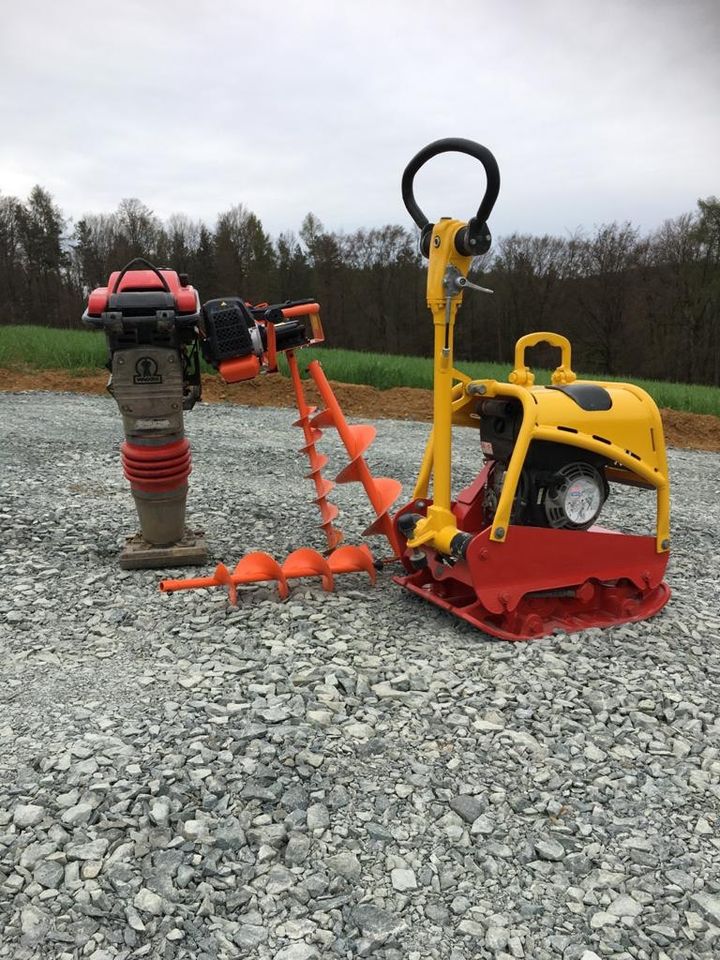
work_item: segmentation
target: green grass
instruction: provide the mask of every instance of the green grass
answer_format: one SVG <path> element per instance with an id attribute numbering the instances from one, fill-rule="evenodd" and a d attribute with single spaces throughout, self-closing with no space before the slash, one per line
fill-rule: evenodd
<path id="1" fill-rule="evenodd" d="M 369 384 L 380 389 L 388 389 L 394 387 L 415 387 L 425 389 L 432 389 L 433 363 L 431 358 L 397 355 L 389 355 L 328 348 L 306 348 L 302 352 L 303 367 L 312 359 L 319 359 L 329 379 L 346 383 Z M 506 379 L 510 368 L 506 365 L 489 362 L 468 363 L 458 360 L 458 365 L 464 372 L 477 379 L 485 378 Z M 549 374 L 542 370 L 542 374 L 549 381 Z"/>
<path id="2" fill-rule="evenodd" d="M 30 326 L 0 326 L 0 367 L 29 367 L 37 369 L 58 369 L 78 373 L 90 372 L 104 366 L 106 358 L 105 339 L 102 334 L 88 331 L 64 330 Z M 367 384 L 383 389 L 405 387 L 432 388 L 432 358 L 398 356 L 325 348 L 301 350 L 303 366 L 312 358 L 320 358 L 326 374 L 330 379 L 348 383 Z M 586 374 L 591 379 L 627 379 L 646 389 L 660 406 L 686 411 L 720 416 L 720 388 L 631 378 L 612 378 Z M 511 365 L 482 362 L 459 362 L 458 366 L 474 378 L 506 379 Z M 549 371 L 537 370 L 537 383 L 549 382 Z"/>
<path id="3" fill-rule="evenodd" d="M 304 350 L 303 357 L 320 359 L 326 374 L 330 379 L 342 382 L 370 384 L 381 389 L 405 386 L 431 389 L 433 366 L 431 358 L 387 355 L 323 348 Z M 612 377 L 593 374 L 580 374 L 590 379 L 634 383 L 647 391 L 659 406 L 679 410 L 720 416 L 720 388 L 629 377 Z M 457 367 L 475 379 L 491 378 L 505 381 L 512 367 L 512 363 L 474 362 L 458 361 Z M 534 370 L 537 384 L 550 383 L 551 370 Z"/>
<path id="4" fill-rule="evenodd" d="M 17 326 L 0 326 L 0 366 L 7 367 L 27 366 L 38 369 L 61 369 L 79 373 L 93 371 L 104 366 L 108 357 L 104 335 L 82 330 L 66 330 L 25 325 Z"/>

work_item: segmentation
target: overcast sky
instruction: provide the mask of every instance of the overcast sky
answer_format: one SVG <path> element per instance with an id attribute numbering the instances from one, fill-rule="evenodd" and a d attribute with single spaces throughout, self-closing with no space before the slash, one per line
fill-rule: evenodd
<path id="1" fill-rule="evenodd" d="M 233 0 L 127 0 L 112 4 L 98 0 L 0 0 L 0 192 L 24 196 L 35 182 L 48 187 L 69 216 L 114 209 L 121 198 L 137 196 L 162 217 L 179 210 L 214 223 L 217 212 L 240 201 L 257 213 L 270 233 L 297 227 L 309 209 L 329 228 L 349 230 L 391 222 L 409 224 L 398 188 L 404 165 L 421 146 L 442 136 L 461 136 L 481 141 L 497 155 L 502 177 L 500 197 L 490 222 L 493 232 L 562 232 L 628 218 L 646 229 L 694 207 L 697 197 L 720 193 L 720 2 L 716 0 L 364 0 Z M 439 158 L 417 177 L 417 198 L 432 220 L 443 214 L 466 218 L 474 212 L 483 190 L 482 171 L 468 158 Z"/>

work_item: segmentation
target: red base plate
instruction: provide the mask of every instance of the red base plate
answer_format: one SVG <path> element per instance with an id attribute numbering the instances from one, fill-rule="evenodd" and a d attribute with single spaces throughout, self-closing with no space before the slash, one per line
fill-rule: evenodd
<path id="1" fill-rule="evenodd" d="M 596 526 L 586 531 L 510 526 L 505 543 L 491 541 L 489 526 L 475 534 L 467 549 L 465 558 L 452 561 L 425 547 L 426 566 L 415 570 L 406 551 L 402 558 L 408 575 L 393 578 L 399 585 L 494 636 L 509 640 L 530 640 L 559 631 L 574 632 L 593 627 L 604 628 L 628 622 L 644 620 L 659 612 L 669 599 L 671 590 L 663 580 L 669 553 L 657 551 L 655 537 L 620 534 Z M 409 504 L 396 514 L 395 523 L 404 512 L 422 513 L 427 507 L 427 500 Z"/>
<path id="2" fill-rule="evenodd" d="M 437 589 L 442 586 L 431 580 L 424 583 L 418 573 L 409 576 L 393 578 L 396 583 L 489 634 L 502 639 L 516 641 L 535 639 L 558 632 L 572 633 L 593 627 L 605 628 L 629 622 L 645 620 L 658 613 L 670 598 L 670 589 L 664 582 L 653 589 L 642 593 L 628 581 L 620 581 L 616 584 L 604 584 L 588 581 L 576 590 L 567 590 L 567 596 L 541 596 L 529 594 L 523 597 L 515 610 L 494 614 L 487 611 L 472 592 L 467 590 L 453 594 Z"/>

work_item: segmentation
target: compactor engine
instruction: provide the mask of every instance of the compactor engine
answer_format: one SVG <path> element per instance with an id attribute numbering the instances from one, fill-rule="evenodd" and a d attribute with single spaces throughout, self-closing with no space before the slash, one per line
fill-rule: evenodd
<path id="1" fill-rule="evenodd" d="M 530 445 L 511 510 L 511 523 L 528 526 L 581 530 L 588 530 L 597 519 L 609 494 L 609 486 L 605 476 L 606 459 L 593 453 L 545 441 L 536 441 Z M 492 525 L 522 417 L 522 406 L 511 400 L 489 399 L 478 403 L 477 412 L 480 419 L 481 448 L 486 462 L 490 466 L 484 498 L 484 520 Z"/>

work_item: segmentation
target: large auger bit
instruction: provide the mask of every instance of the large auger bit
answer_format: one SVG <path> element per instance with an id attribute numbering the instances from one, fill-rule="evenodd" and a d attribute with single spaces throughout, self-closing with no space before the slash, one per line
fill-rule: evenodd
<path id="1" fill-rule="evenodd" d="M 364 457 L 365 452 L 376 438 L 376 430 L 371 424 L 349 424 L 344 415 L 318 360 L 313 360 L 307 368 L 316 385 L 325 405 L 325 409 L 315 414 L 309 422 L 311 430 L 332 426 L 336 429 L 349 457 L 350 461 L 335 478 L 337 483 L 358 482 L 362 484 L 377 517 L 363 535 L 385 535 L 396 557 L 402 554 L 398 536 L 389 513 L 390 509 L 402 491 L 402 484 L 394 478 L 373 476 Z"/>
<path id="2" fill-rule="evenodd" d="M 241 559 L 232 572 L 222 563 L 218 564 L 213 576 L 160 581 L 160 591 L 166 592 L 222 586 L 226 588 L 231 605 L 237 605 L 237 586 L 243 584 L 270 582 L 277 583 L 279 597 L 284 600 L 289 596 L 289 581 L 309 577 L 319 577 L 323 588 L 327 593 L 334 590 L 335 575 L 366 571 L 374 584 L 377 577 L 373 556 L 366 546 L 345 545 L 336 549 L 326 557 L 311 548 L 301 548 L 290 553 L 282 565 L 270 555 L 263 552 L 250 553 Z"/>
<path id="3" fill-rule="evenodd" d="M 333 525 L 339 514 L 339 508 L 328 500 L 328 496 L 336 485 L 324 477 L 322 472 L 329 459 L 317 450 L 317 443 L 323 436 L 322 430 L 310 420 L 317 409 L 308 405 L 299 372 L 297 360 L 292 350 L 286 355 L 295 395 L 299 416 L 293 425 L 303 429 L 304 443 L 300 451 L 308 457 L 310 470 L 305 476 L 313 481 L 316 493 L 314 501 L 318 508 L 321 516 L 321 524 L 330 552 L 343 541 L 343 532 Z"/>

